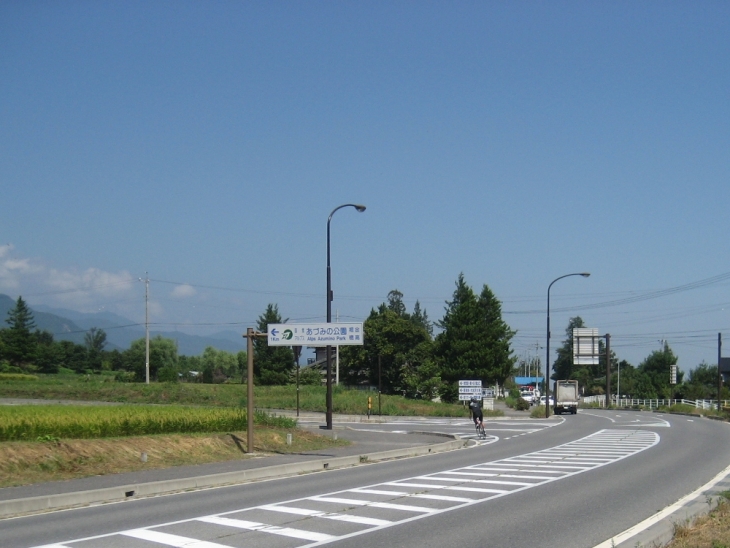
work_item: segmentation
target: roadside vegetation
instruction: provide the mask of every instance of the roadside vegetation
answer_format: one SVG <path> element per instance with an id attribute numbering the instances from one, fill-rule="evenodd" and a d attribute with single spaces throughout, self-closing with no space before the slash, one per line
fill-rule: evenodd
<path id="1" fill-rule="evenodd" d="M 730 491 L 721 493 L 717 507 L 707 515 L 697 518 L 693 523 L 685 525 L 675 524 L 674 539 L 667 545 L 667 548 L 730 548 Z"/>
<path id="2" fill-rule="evenodd" d="M 63 405 L 17 405 L 13 406 L 0 406 L 0 441 L 21 441 L 68 439 L 84 439 L 179 433 L 213 433 L 245 430 L 247 425 L 247 411 L 235 408 L 218 408 L 171 406 L 85 406 Z M 289 418 L 271 416 L 259 411 L 254 418 L 254 423 L 273 427 L 294 429 L 297 421 Z"/>
<path id="3" fill-rule="evenodd" d="M 38 375 L 36 379 L 21 380 L 0 378 L 0 398 L 91 401 L 145 404 L 169 404 L 220 407 L 247 407 L 247 385 L 237 384 L 171 383 L 129 383 L 115 381 L 113 375 L 93 375 L 87 376 L 73 374 Z M 343 387 L 333 387 L 333 412 L 343 414 L 366 415 L 368 411 L 368 397 L 372 398 L 371 415 L 422 416 L 437 416 L 460 417 L 468 416 L 468 408 L 460 404 L 447 404 L 392 395 L 381 395 L 379 407 L 377 392 L 350 389 Z M 296 386 L 292 385 L 277 386 L 254 386 L 254 402 L 257 409 L 296 410 Z M 300 410 L 322 412 L 326 410 L 326 388 L 321 386 L 300 386 Z"/>
<path id="4" fill-rule="evenodd" d="M 348 445 L 349 442 L 305 430 L 264 426 L 256 426 L 253 452 L 249 454 L 245 446 L 246 432 L 239 429 L 233 432 L 213 434 L 178 434 L 96 439 L 54 439 L 48 435 L 45 441 L 12 441 L 0 443 L 0 488 L 92 476 L 166 468 L 174 466 L 194 465 L 260 457 L 272 453 L 298 453 Z M 291 445 L 287 444 L 287 434 L 291 434 Z"/>

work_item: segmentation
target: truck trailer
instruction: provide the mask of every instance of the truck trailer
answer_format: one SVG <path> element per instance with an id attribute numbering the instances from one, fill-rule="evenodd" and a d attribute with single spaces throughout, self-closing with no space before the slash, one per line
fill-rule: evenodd
<path id="1" fill-rule="evenodd" d="M 561 414 L 565 412 L 569 412 L 576 415 L 577 411 L 579 397 L 578 386 L 578 382 L 574 380 L 557 380 L 554 385 L 554 414 Z"/>

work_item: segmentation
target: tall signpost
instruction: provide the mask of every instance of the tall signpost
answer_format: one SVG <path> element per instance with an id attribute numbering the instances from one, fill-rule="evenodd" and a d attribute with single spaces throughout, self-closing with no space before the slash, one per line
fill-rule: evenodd
<path id="1" fill-rule="evenodd" d="M 331 346 L 354 345 L 363 345 L 364 341 L 363 322 L 329 323 L 293 324 L 268 324 L 268 346 L 294 346 L 325 347 L 329 350 Z M 330 356 L 328 351 L 327 356 L 327 385 L 328 389 L 327 416 L 327 429 L 332 429 L 331 377 Z"/>
<path id="2" fill-rule="evenodd" d="M 266 333 L 257 332 L 252 328 L 247 328 L 247 333 L 243 336 L 247 338 L 247 451 L 252 454 L 254 446 L 254 372 L 253 374 L 254 366 L 254 358 L 253 339 L 256 337 L 267 337 Z"/>

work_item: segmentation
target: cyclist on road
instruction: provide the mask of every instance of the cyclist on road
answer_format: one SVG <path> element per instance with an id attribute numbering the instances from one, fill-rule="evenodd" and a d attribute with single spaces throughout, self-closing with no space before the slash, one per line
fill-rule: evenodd
<path id="1" fill-rule="evenodd" d="M 475 425 L 475 427 L 480 428 L 483 426 L 483 413 L 480 405 L 477 399 L 472 398 L 469 405 Z"/>

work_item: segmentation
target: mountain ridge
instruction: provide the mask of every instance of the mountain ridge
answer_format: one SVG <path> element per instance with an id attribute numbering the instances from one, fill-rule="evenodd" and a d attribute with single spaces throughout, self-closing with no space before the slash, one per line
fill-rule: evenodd
<path id="1" fill-rule="evenodd" d="M 34 316 L 37 329 L 50 331 L 54 336 L 54 340 L 69 340 L 78 344 L 84 344 L 84 336 L 93 326 L 104 330 L 107 335 L 107 343 L 106 350 L 127 350 L 132 342 L 145 336 L 144 325 L 107 311 L 92 313 L 86 313 L 60 308 L 55 308 L 45 305 L 29 306 Z M 165 331 L 149 330 L 151 338 L 159 335 L 176 341 L 179 355 L 195 356 L 202 354 L 206 347 L 211 346 L 217 349 L 235 353 L 246 349 L 246 343 L 242 336 L 237 337 L 234 331 L 224 331 L 208 336 L 192 335 L 176 331 Z M 16 301 L 7 295 L 0 293 L 0 328 L 5 328 L 8 312 L 15 307 Z"/>

